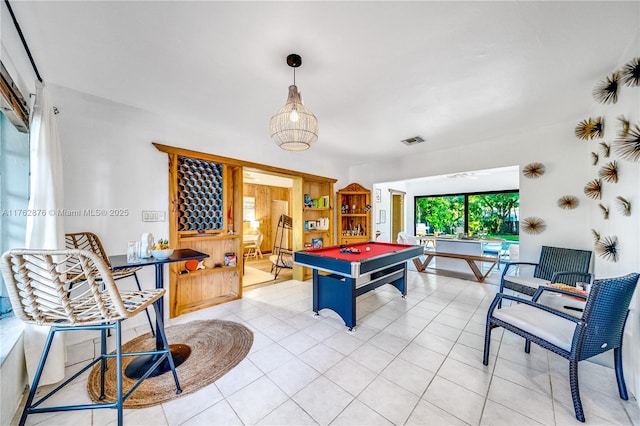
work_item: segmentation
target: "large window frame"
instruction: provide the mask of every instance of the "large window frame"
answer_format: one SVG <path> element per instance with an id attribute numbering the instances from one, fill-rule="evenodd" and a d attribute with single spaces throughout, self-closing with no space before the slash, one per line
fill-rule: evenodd
<path id="1" fill-rule="evenodd" d="M 461 204 L 463 205 L 461 217 L 457 219 L 462 221 L 464 235 L 469 235 L 469 197 L 478 196 L 498 194 L 518 194 L 518 202 L 516 208 L 517 212 L 516 217 L 519 213 L 519 189 L 507 189 L 509 190 L 485 191 L 441 194 L 414 196 L 414 234 L 426 231 L 423 229 L 418 229 L 418 225 L 425 222 L 419 222 L 418 213 L 420 200 L 432 198 L 462 198 Z M 444 229 L 427 229 L 428 234 L 437 231 L 444 233 L 449 233 L 456 234 L 457 229 L 460 224 L 450 224 Z M 515 231 L 512 235 L 516 236 L 520 235 L 516 220 L 515 227 Z M 448 201 L 455 206 L 457 199 Z"/>
<path id="2" fill-rule="evenodd" d="M 29 114 L 27 105 L 22 94 L 2 62 L 0 61 L 0 205 L 0 254 L 13 247 L 20 247 L 24 245 L 26 230 L 26 221 L 29 192 L 30 153 L 29 142 Z M 3 279 L 0 275 L 0 320 L 12 315 Z"/>

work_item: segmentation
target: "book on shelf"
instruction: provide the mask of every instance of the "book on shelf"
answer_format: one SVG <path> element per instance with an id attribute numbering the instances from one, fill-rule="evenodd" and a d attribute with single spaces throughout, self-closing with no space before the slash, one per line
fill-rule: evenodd
<path id="1" fill-rule="evenodd" d="M 323 246 L 323 238 L 313 238 L 312 241 L 312 247 L 315 248 L 322 248 Z"/>

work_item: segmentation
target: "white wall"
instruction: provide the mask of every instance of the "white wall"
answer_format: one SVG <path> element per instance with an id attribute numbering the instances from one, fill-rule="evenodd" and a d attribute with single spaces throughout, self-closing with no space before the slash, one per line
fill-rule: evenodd
<path id="1" fill-rule="evenodd" d="M 591 166 L 591 151 L 598 151 L 598 144 L 602 141 L 611 142 L 616 139 L 617 115 L 624 115 L 634 123 L 640 125 L 640 88 L 622 87 L 617 105 L 598 105 L 587 92 L 582 99 L 576 99 L 575 119 L 543 128 L 531 127 L 521 132 L 467 145 L 463 148 L 430 152 L 428 158 L 420 156 L 407 156 L 378 163 L 354 166 L 350 170 L 350 179 L 382 190 L 382 202 L 376 205 L 376 210 L 389 209 L 388 182 L 515 165 L 521 168 L 530 162 L 542 162 L 547 172 L 537 180 L 520 177 L 520 217 L 537 216 L 543 218 L 547 226 L 545 233 L 533 236 L 521 233 L 520 256 L 522 260 L 536 261 L 542 245 L 549 245 L 594 250 L 591 229 L 597 229 L 603 236 L 614 235 L 619 238 L 620 255 L 618 262 L 612 262 L 594 254 L 592 268 L 595 278 L 613 277 L 640 271 L 640 165 L 631 161 L 621 160 L 613 148 L 610 160 L 601 158 L 598 166 Z M 636 396 L 640 395 L 640 298 L 637 290 L 625 331 L 624 362 L 628 387 Z M 620 179 L 617 184 L 605 183 L 602 200 L 593 201 L 584 195 L 583 188 L 587 182 L 596 178 L 598 170 L 605 162 L 618 160 Z M 605 134 L 603 139 L 591 141 L 579 140 L 574 134 L 575 127 L 583 118 L 605 116 Z M 640 49 L 636 39 L 620 62 L 603 68 L 603 75 L 595 78 L 594 83 L 631 60 Z M 581 205 L 575 210 L 561 210 L 556 203 L 562 195 L 575 195 L 580 199 Z M 626 218 L 617 212 L 614 202 L 616 195 L 622 195 L 632 203 L 632 215 Z M 407 213 L 406 231 L 413 232 L 412 208 L 415 192 L 409 191 L 405 200 Z M 612 213 L 607 221 L 603 219 L 598 206 L 600 202 L 609 206 Z M 389 232 L 388 223 L 383 232 Z"/>
<path id="2" fill-rule="evenodd" d="M 169 222 L 142 222 L 142 210 L 166 211 L 168 218 L 168 155 L 159 151 L 150 142 L 155 142 L 223 156 L 248 160 L 247 155 L 233 151 L 234 145 L 219 142 L 214 133 L 206 133 L 158 115 L 58 86 L 54 86 L 53 102 L 61 112 L 57 117 L 64 161 L 65 209 L 73 210 L 94 209 L 128 209 L 127 216 L 74 216 L 65 218 L 65 232 L 90 231 L 99 235 L 109 255 L 124 253 L 127 241 L 139 239 L 142 233 L 151 232 L 156 239 L 169 237 Z M 266 138 L 273 147 L 271 157 L 262 156 L 259 163 L 345 180 L 346 170 L 337 170 L 329 159 L 318 158 L 312 164 L 301 164 L 295 161 L 296 153 L 283 151 L 269 140 L 265 131 Z M 154 268 L 144 268 L 139 274 L 143 284 L 154 286 Z"/>

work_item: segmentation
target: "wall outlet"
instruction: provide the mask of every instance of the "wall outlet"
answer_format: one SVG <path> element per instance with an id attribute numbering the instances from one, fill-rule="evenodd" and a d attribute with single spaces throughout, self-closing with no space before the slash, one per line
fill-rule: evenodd
<path id="1" fill-rule="evenodd" d="M 142 211 L 142 221 L 145 222 L 165 222 L 166 220 L 166 212 L 164 211 Z"/>

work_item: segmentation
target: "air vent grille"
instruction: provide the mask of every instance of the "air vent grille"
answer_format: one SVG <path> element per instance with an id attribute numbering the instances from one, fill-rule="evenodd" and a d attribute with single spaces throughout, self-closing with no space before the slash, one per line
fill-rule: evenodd
<path id="1" fill-rule="evenodd" d="M 418 136 L 413 137 L 403 140 L 401 142 L 408 146 L 411 146 L 416 144 L 421 143 L 425 141 L 422 137 Z"/>

